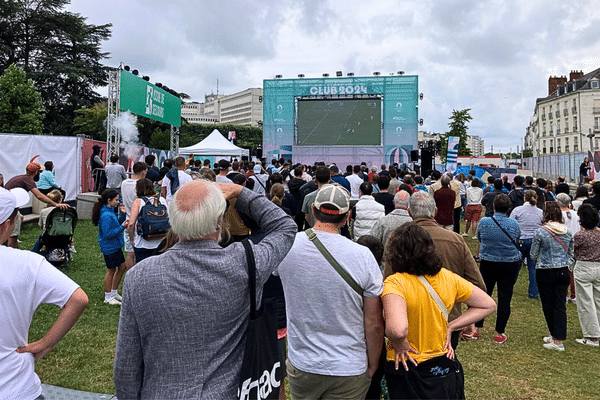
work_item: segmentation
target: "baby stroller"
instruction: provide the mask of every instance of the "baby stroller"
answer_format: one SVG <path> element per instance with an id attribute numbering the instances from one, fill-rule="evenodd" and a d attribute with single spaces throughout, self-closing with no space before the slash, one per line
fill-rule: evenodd
<path id="1" fill-rule="evenodd" d="M 48 215 L 46 222 L 45 230 L 40 238 L 39 249 L 39 253 L 45 257 L 51 264 L 58 268 L 68 267 L 68 263 L 71 259 L 70 245 L 72 242 L 74 232 L 78 219 L 77 211 L 71 207 L 63 210 L 57 207 L 52 210 Z"/>

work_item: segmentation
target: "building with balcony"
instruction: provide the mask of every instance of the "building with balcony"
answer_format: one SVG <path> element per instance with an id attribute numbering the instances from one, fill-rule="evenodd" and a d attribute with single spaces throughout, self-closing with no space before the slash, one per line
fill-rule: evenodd
<path id="1" fill-rule="evenodd" d="M 193 102 L 188 102 L 182 103 L 182 117 L 186 118 L 189 123 L 212 124 L 220 123 L 224 124 L 243 125 L 260 126 L 262 123 L 262 98 L 263 92 L 262 88 L 250 88 L 240 92 L 230 95 L 205 95 L 205 103 Z"/>
<path id="2" fill-rule="evenodd" d="M 596 150 L 600 149 L 600 68 L 584 75 L 582 71 L 571 71 L 569 79 L 565 76 L 550 76 L 548 83 L 548 96 L 536 100 L 534 111 L 527 128 L 524 143 L 525 149 L 531 149 L 534 156 L 546 154 L 556 154 Z M 593 136 L 591 141 L 589 136 Z"/>

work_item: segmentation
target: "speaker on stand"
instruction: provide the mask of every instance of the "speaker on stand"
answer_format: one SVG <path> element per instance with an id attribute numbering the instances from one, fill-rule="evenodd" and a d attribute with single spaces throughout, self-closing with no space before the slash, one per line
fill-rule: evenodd
<path id="1" fill-rule="evenodd" d="M 411 150 L 410 154 L 411 160 L 411 162 L 418 162 L 419 158 L 419 150 Z"/>
<path id="2" fill-rule="evenodd" d="M 421 152 L 421 175 L 423 176 L 433 169 L 433 164 L 432 159 L 434 154 L 431 150 L 427 149 L 422 149 Z"/>

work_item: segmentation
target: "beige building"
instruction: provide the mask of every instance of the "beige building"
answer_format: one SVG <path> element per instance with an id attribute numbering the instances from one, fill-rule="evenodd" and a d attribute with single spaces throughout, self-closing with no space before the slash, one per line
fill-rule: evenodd
<path id="1" fill-rule="evenodd" d="M 230 95 L 206 95 L 204 103 L 192 102 L 182 103 L 182 117 L 186 118 L 190 123 L 210 124 L 221 123 L 226 124 L 259 126 L 262 122 L 262 98 L 263 92 L 262 88 L 250 88 L 241 92 Z"/>
<path id="2" fill-rule="evenodd" d="M 585 152 L 590 150 L 590 135 L 593 135 L 591 144 L 595 151 L 600 148 L 600 68 L 584 75 L 582 71 L 571 71 L 569 79 L 565 76 L 560 77 L 550 76 L 549 81 L 548 97 L 537 99 L 534 112 L 526 132 L 524 143 L 526 149 L 531 149 L 534 156 L 546 154 L 557 154 L 575 152 Z"/>

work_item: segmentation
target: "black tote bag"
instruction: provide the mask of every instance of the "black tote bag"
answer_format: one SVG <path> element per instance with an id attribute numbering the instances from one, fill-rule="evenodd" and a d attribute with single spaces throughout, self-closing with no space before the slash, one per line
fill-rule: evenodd
<path id="1" fill-rule="evenodd" d="M 246 239 L 242 241 L 245 249 L 248 262 L 250 301 L 250 315 L 246 338 L 246 344 L 238 389 L 238 396 L 239 400 L 262 399 L 278 399 L 280 387 L 283 383 L 283 371 L 284 365 L 280 365 L 277 334 L 277 306 L 274 300 L 263 301 L 260 309 L 256 310 L 256 271 L 254 254 L 249 241 Z"/>

